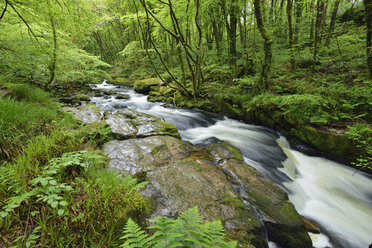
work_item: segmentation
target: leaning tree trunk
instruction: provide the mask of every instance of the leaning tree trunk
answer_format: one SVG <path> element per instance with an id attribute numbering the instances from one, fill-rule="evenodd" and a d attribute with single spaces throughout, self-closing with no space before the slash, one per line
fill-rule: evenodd
<path id="1" fill-rule="evenodd" d="M 261 0 L 254 0 L 254 10 L 256 18 L 258 28 L 262 37 L 264 40 L 264 52 L 265 56 L 264 61 L 262 66 L 261 77 L 262 89 L 265 90 L 269 88 L 269 78 L 271 66 L 272 58 L 272 53 L 271 48 L 272 40 L 270 35 L 265 26 L 263 21 L 263 17 L 261 7 Z"/>
<path id="2" fill-rule="evenodd" d="M 372 35 L 372 0 L 364 0 L 364 3 L 366 15 L 367 37 L 366 46 L 367 64 L 370 74 L 371 79 L 372 77 L 372 45 L 371 41 Z"/>

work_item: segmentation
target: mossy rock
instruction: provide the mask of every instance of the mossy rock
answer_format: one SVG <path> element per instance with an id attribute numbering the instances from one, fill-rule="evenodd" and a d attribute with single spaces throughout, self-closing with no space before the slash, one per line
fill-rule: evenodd
<path id="1" fill-rule="evenodd" d="M 103 94 L 106 95 L 112 95 L 118 93 L 114 90 L 109 90 L 107 91 L 103 91 Z"/>
<path id="2" fill-rule="evenodd" d="M 310 126 L 302 126 L 295 128 L 291 128 L 290 133 L 302 141 L 320 150 L 334 155 L 337 157 L 344 158 L 349 161 L 356 159 L 361 152 L 353 141 L 349 140 L 347 136 L 341 132 L 337 133 L 336 131 L 332 132 L 332 130 L 323 131 Z"/>
<path id="3" fill-rule="evenodd" d="M 105 95 L 103 93 L 99 92 L 100 93 L 95 93 L 94 96 L 97 97 L 102 97 Z"/>
<path id="4" fill-rule="evenodd" d="M 84 94 L 78 94 L 80 95 L 76 95 L 75 98 L 81 101 L 90 101 L 90 97 L 88 95 Z"/>
<path id="5" fill-rule="evenodd" d="M 119 94 L 114 98 L 117 99 L 130 99 L 130 96 L 126 94 Z"/>
<path id="6" fill-rule="evenodd" d="M 128 78 L 118 77 L 112 80 L 114 81 L 112 82 L 114 85 L 129 86 L 133 86 L 134 83 L 133 80 L 132 80 Z"/>
<path id="7" fill-rule="evenodd" d="M 148 101 L 151 102 L 165 102 L 165 100 L 166 98 L 162 96 L 153 96 L 149 95 L 147 98 Z"/>
<path id="8" fill-rule="evenodd" d="M 157 78 L 151 78 L 149 79 L 139 80 L 134 83 L 134 87 L 133 88 L 136 92 L 144 94 L 148 94 L 151 91 L 152 87 L 157 86 L 161 86 L 163 83 L 164 82 Z"/>

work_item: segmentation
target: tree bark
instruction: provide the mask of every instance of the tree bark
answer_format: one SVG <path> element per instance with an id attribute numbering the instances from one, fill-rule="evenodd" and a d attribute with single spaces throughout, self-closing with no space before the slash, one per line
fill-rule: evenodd
<path id="1" fill-rule="evenodd" d="M 298 44 L 298 40 L 300 31 L 300 25 L 302 16 L 303 6 L 303 0 L 295 0 L 296 12 L 296 19 L 294 35 L 294 44 Z"/>
<path id="2" fill-rule="evenodd" d="M 332 9 L 331 21 L 329 31 L 325 45 L 327 47 L 329 47 L 330 43 L 335 27 L 337 14 L 340 1 L 341 0 L 336 0 L 334 4 L 333 11 Z"/>
<path id="3" fill-rule="evenodd" d="M 318 49 L 320 45 L 321 41 L 321 33 L 323 16 L 325 7 L 325 3 L 324 0 L 318 0 L 317 5 L 317 14 L 315 28 L 315 33 L 313 49 L 313 61 L 315 64 L 317 57 Z"/>
<path id="4" fill-rule="evenodd" d="M 53 42 L 53 50 L 52 54 L 51 63 L 48 67 L 48 68 L 50 72 L 50 76 L 48 80 L 44 86 L 42 87 L 45 89 L 54 81 L 55 77 L 55 71 L 57 59 L 57 36 L 56 31 L 54 18 L 53 18 L 52 14 L 49 14 L 51 27 L 52 28 Z"/>
<path id="5" fill-rule="evenodd" d="M 264 40 L 264 55 L 265 53 L 264 61 L 262 65 L 261 77 L 260 82 L 261 80 L 261 88 L 266 91 L 269 87 L 269 78 L 271 66 L 272 58 L 272 54 L 271 47 L 272 41 L 271 37 L 264 24 L 262 14 L 261 5 L 261 1 L 259 0 L 254 0 L 254 11 L 256 18 L 258 28 L 261 35 Z"/>
<path id="6" fill-rule="evenodd" d="M 288 35 L 290 54 L 291 59 L 290 57 L 291 68 L 294 69 L 295 67 L 295 61 L 293 51 L 293 37 L 292 20 L 292 6 L 293 0 L 287 0 L 287 10 L 288 28 Z"/>
<path id="7" fill-rule="evenodd" d="M 231 0 L 229 11 L 229 15 L 230 21 L 228 32 L 229 38 L 229 53 L 230 63 L 233 68 L 236 68 L 237 53 L 236 50 L 236 37 L 238 17 L 237 18 L 238 11 L 237 4 L 237 0 Z"/>
<path id="8" fill-rule="evenodd" d="M 370 78 L 372 78 L 372 44 L 371 40 L 372 36 L 372 0 L 364 0 L 364 2 L 366 17 L 367 35 L 366 46 L 367 64 L 370 74 Z"/>

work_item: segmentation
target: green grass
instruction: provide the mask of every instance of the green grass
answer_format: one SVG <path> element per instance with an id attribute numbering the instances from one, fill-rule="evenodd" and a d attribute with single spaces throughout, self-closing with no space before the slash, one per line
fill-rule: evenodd
<path id="1" fill-rule="evenodd" d="M 107 158 L 97 151 L 103 144 L 111 139 L 111 130 L 105 123 L 81 124 L 73 118 L 71 114 L 63 113 L 48 95 L 42 91 L 28 86 L 17 86 L 7 87 L 10 92 L 6 98 L 0 98 L 0 144 L 2 160 L 0 164 L 0 247 L 117 247 L 120 242 L 121 231 L 129 217 L 140 222 L 144 221 L 149 204 L 137 191 L 145 184 L 138 184 L 135 179 L 128 177 L 123 177 L 107 169 Z M 79 152 L 87 149 L 91 152 Z M 31 90 L 30 96 L 27 90 Z"/>
<path id="2" fill-rule="evenodd" d="M 13 158 L 21 147 L 26 144 L 29 139 L 39 134 L 41 134 L 47 131 L 47 125 L 58 116 L 58 112 L 54 109 L 44 107 L 34 103 L 22 102 L 18 102 L 12 99 L 6 98 L 0 98 L 0 158 L 7 159 Z"/>

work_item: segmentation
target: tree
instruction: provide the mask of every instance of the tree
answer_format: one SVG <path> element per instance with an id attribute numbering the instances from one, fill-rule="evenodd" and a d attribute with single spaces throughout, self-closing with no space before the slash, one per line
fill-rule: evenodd
<path id="1" fill-rule="evenodd" d="M 372 77 L 372 40 L 371 42 L 372 36 L 372 1 L 370 0 L 364 0 L 364 2 L 366 17 L 367 35 L 366 44 L 367 64 L 370 73 L 370 77 Z"/>
<path id="2" fill-rule="evenodd" d="M 269 78 L 271 67 L 272 57 L 272 53 L 271 48 L 272 40 L 270 35 L 264 24 L 263 19 L 263 14 L 261 6 L 261 1 L 259 0 L 254 0 L 254 12 L 256 17 L 257 25 L 261 35 L 264 40 L 264 53 L 265 55 L 263 65 L 262 63 L 261 77 L 260 82 L 261 80 L 261 88 L 265 90 L 268 89 L 269 85 Z"/>

